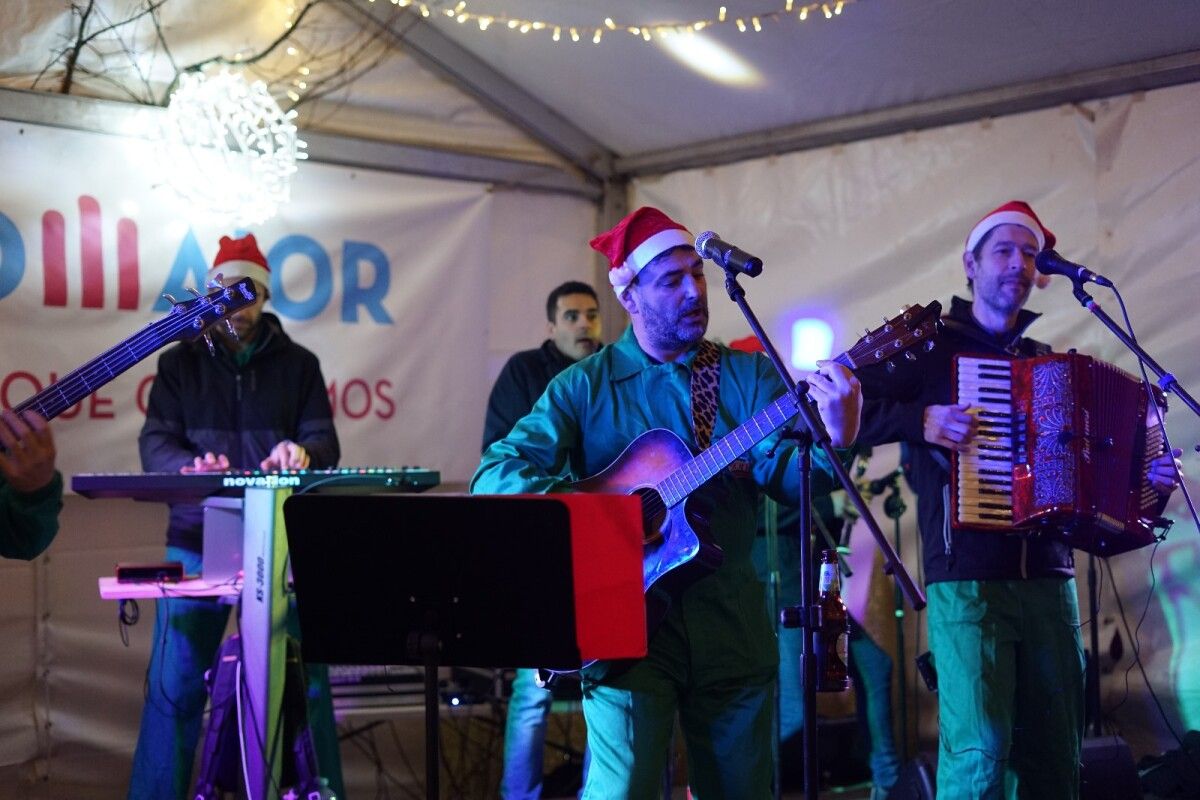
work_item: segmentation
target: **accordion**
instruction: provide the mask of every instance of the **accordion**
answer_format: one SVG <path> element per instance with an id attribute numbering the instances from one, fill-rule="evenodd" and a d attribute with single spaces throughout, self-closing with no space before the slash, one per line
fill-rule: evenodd
<path id="1" fill-rule="evenodd" d="M 978 420 L 978 432 L 968 451 L 951 454 L 951 522 L 953 527 L 1005 531 L 1046 529 L 1075 548 L 1104 557 L 1146 546 L 1156 540 L 1155 528 L 1165 503 L 1145 477 L 1149 462 L 1163 452 L 1163 432 L 1158 425 L 1146 426 L 1149 397 L 1143 383 L 1117 367 L 1084 355 L 1069 353 L 1014 360 L 997 357 L 955 356 L 953 367 L 953 403 L 969 403 Z M 1162 393 L 1154 387 L 1155 401 L 1162 405 Z"/>

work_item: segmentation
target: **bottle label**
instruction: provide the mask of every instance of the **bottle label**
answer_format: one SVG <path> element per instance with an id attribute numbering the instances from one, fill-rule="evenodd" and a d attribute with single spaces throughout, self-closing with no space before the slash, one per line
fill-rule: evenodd
<path id="1" fill-rule="evenodd" d="M 820 567 L 818 589 L 818 594 L 823 595 L 831 591 L 840 589 L 838 577 L 838 571 L 837 564 L 822 563 Z"/>

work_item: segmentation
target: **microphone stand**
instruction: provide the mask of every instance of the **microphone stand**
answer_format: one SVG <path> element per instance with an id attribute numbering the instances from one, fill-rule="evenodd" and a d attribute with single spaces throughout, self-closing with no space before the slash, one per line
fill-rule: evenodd
<path id="1" fill-rule="evenodd" d="M 737 269 L 723 266 L 726 292 L 742 313 L 790 393 L 795 397 L 803 426 L 783 435 L 797 440 L 799 446 L 798 463 L 800 478 L 799 519 L 799 563 L 802 605 L 782 610 L 781 618 L 785 627 L 802 627 L 806 633 L 802 636 L 801 665 L 804 704 L 802 725 L 804 790 L 805 798 L 817 798 L 819 781 L 817 772 L 815 640 L 822 623 L 816 601 L 811 568 L 811 448 L 814 443 L 825 452 L 833 472 L 870 531 L 884 556 L 884 571 L 893 577 L 914 609 L 919 610 L 926 606 L 925 596 L 915 585 L 876 522 L 846 468 L 834 452 L 830 437 L 815 408 L 807 398 L 808 386 L 804 381 L 797 383 L 790 374 L 745 297 L 745 291 L 737 282 Z"/>
<path id="2" fill-rule="evenodd" d="M 1165 392 L 1173 392 L 1195 415 L 1200 416 L 1200 405 L 1178 382 L 1174 375 L 1165 371 L 1123 328 L 1110 317 L 1084 288 L 1085 281 L 1077 277 L 1072 277 L 1074 295 L 1081 305 L 1098 319 L 1147 367 L 1158 377 L 1158 386 Z M 1098 594 L 1095 556 L 1089 553 L 1088 564 L 1088 600 L 1090 617 L 1089 634 L 1091 649 L 1091 659 L 1087 666 L 1089 693 L 1094 715 L 1091 722 L 1093 736 L 1100 736 L 1102 731 L 1099 678 Z"/>
<path id="3" fill-rule="evenodd" d="M 902 596 L 898 586 L 894 591 L 894 614 L 896 625 L 895 637 L 897 654 L 896 665 L 898 672 L 898 684 L 901 688 L 900 700 L 901 759 L 908 760 L 908 732 L 906 658 L 906 650 L 904 626 L 905 616 Z M 893 522 L 894 546 L 898 557 L 901 549 L 901 519 L 907 508 L 900 493 L 899 476 L 896 472 L 890 477 L 889 493 L 884 502 L 884 512 Z"/>
<path id="4" fill-rule="evenodd" d="M 1083 307 L 1089 311 L 1098 319 L 1143 363 L 1157 375 L 1160 389 L 1174 393 L 1195 415 L 1200 416 L 1200 404 L 1181 387 L 1173 374 L 1167 372 L 1117 323 L 1108 315 L 1085 289 L 1082 280 L 1073 277 L 1073 293 Z"/>

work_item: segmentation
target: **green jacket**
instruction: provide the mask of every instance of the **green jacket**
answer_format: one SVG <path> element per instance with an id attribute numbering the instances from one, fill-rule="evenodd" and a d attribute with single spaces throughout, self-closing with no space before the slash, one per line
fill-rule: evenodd
<path id="1" fill-rule="evenodd" d="M 594 475 L 612 462 L 639 435 L 653 428 L 667 428 L 695 449 L 691 421 L 690 376 L 695 350 L 680 362 L 659 363 L 644 353 L 629 327 L 614 345 L 571 366 L 553 379 L 530 413 L 519 421 L 508 436 L 487 448 L 469 487 L 474 494 L 544 493 L 566 490 L 570 482 Z M 777 433 L 767 437 L 703 488 L 717 484 L 709 520 L 712 538 L 724 549 L 725 561 L 713 574 L 691 585 L 673 607 L 688 632 L 692 668 L 727 675 L 774 668 L 778 652 L 765 608 L 765 595 L 751 561 L 760 487 L 778 501 L 795 504 L 800 494 L 794 442 L 785 442 L 769 454 L 779 437 Z M 714 442 L 783 393 L 784 387 L 766 357 L 721 348 L 719 401 L 713 436 Z M 831 489 L 831 476 L 826 459 L 814 452 L 813 491 L 817 493 Z"/>
<path id="2" fill-rule="evenodd" d="M 18 493 L 0 477 L 0 557 L 31 560 L 41 554 L 49 545 L 58 531 L 58 515 L 62 507 L 63 481 L 61 474 L 56 471 L 53 478 L 47 486 L 28 494 Z"/>

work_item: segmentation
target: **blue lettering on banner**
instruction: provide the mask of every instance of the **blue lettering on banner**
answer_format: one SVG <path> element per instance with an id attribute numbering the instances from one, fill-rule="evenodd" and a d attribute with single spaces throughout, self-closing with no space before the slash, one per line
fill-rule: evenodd
<path id="1" fill-rule="evenodd" d="M 367 242 L 345 241 L 343 248 L 343 293 L 341 318 L 343 322 L 359 322 L 358 307 L 362 305 L 375 322 L 382 324 L 390 324 L 394 321 L 383 306 L 390 282 L 390 268 L 385 254 L 376 246 Z M 360 285 L 360 266 L 363 262 L 374 267 L 374 280 L 367 286 Z"/>
<path id="2" fill-rule="evenodd" d="M 25 268 L 25 251 L 22 238 L 14 223 L 4 214 L 0 212 L 0 298 L 5 297 L 17 288 L 23 276 Z"/>
<path id="3" fill-rule="evenodd" d="M 272 268 L 270 294 L 273 305 L 280 314 L 295 319 L 310 319 L 316 317 L 329 303 L 332 293 L 332 269 L 329 258 L 323 248 L 311 237 L 294 234 L 283 238 L 275 244 L 267 255 L 267 259 Z M 307 257 L 315 274 L 314 287 L 311 295 L 303 300 L 296 300 L 287 296 L 283 288 L 283 273 L 286 260 L 294 254 Z"/>
<path id="4" fill-rule="evenodd" d="M 189 228 L 178 250 L 160 294 L 152 310 L 160 312 L 169 310 L 172 304 L 160 295 L 168 293 L 181 300 L 189 297 L 187 278 L 192 277 L 191 285 L 197 288 L 205 287 L 207 282 L 208 263 L 203 254 L 193 231 Z"/>

